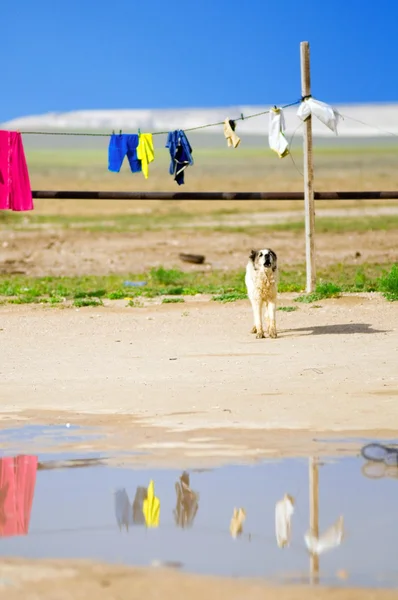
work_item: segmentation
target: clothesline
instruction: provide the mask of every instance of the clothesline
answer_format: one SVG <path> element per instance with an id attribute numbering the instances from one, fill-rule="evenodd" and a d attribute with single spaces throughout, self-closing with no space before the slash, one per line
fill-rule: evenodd
<path id="1" fill-rule="evenodd" d="M 53 135 L 76 136 L 99 137 L 109 137 L 111 133 L 69 132 L 43 131 L 20 131 L 18 132 L 24 135 Z M 272 109 L 268 109 L 268 110 L 245 116 L 241 113 L 240 117 L 233 119 L 234 122 L 250 119 L 269 114 Z M 188 132 L 223 125 L 224 121 L 206 124 L 184 129 L 185 132 Z M 285 109 L 300 104 L 302 100 L 301 98 L 280 108 Z M 154 135 L 167 135 L 170 131 L 156 131 L 151 133 Z"/>
<path id="2" fill-rule="evenodd" d="M 39 131 L 18 131 L 23 135 L 40 135 L 63 136 L 99 137 L 109 137 L 111 133 L 79 132 Z M 344 120 L 347 119 L 373 129 L 377 130 L 386 135 L 394 137 L 398 137 L 398 134 L 385 129 L 350 116 L 339 112 L 339 116 Z M 246 120 L 269 114 L 272 109 L 268 109 L 268 110 L 245 116 L 242 113 L 240 117 L 233 119 L 235 122 L 238 121 Z M 212 123 L 184 129 L 185 132 L 195 131 L 211 127 L 219 126 L 223 125 L 223 121 Z M 301 103 L 301 99 L 281 107 L 283 110 L 299 104 Z M 154 135 L 167 135 L 169 131 L 156 131 L 151 133 Z"/>
<path id="3" fill-rule="evenodd" d="M 223 126 L 223 132 L 229 147 L 237 148 L 241 141 L 235 130 L 236 122 L 269 114 L 269 124 L 268 139 L 270 147 L 281 159 L 289 155 L 297 171 L 301 174 L 291 154 L 291 145 L 298 126 L 294 132 L 290 144 L 286 137 L 284 109 L 300 104 L 297 114 L 301 122 L 299 127 L 312 116 L 316 118 L 337 135 L 339 119 L 347 118 L 367 126 L 374 127 L 364 122 L 340 113 L 331 106 L 308 95 L 281 107 L 275 105 L 267 110 L 245 116 L 242 114 L 234 120 L 228 118 L 222 121 L 174 131 L 157 131 L 153 133 L 141 133 L 139 128 L 137 134 L 105 133 L 38 131 L 10 131 L 0 130 L 0 167 L 3 165 L 9 175 L 0 185 L 0 210 L 9 209 L 19 211 L 33 210 L 33 201 L 27 165 L 22 143 L 22 134 L 82 136 L 97 136 L 109 138 L 108 159 L 108 171 L 119 173 L 125 158 L 129 161 L 132 173 L 142 172 L 146 180 L 149 175 L 149 165 L 155 158 L 153 135 L 168 135 L 165 147 L 169 149 L 171 159 L 169 171 L 179 186 L 184 184 L 184 174 L 187 167 L 194 164 L 192 149 L 185 133 L 210 127 Z M 387 131 L 375 126 L 375 128 L 394 137 L 398 137 L 395 133 Z"/>

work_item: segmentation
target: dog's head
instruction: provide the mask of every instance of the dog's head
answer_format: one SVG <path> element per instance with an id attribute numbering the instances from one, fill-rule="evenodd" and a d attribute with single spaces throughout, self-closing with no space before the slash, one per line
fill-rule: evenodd
<path id="1" fill-rule="evenodd" d="M 262 249 L 260 250 L 252 250 L 249 257 L 253 264 L 256 270 L 262 269 L 266 270 L 271 269 L 274 273 L 277 269 L 277 256 L 275 252 L 270 249 Z"/>

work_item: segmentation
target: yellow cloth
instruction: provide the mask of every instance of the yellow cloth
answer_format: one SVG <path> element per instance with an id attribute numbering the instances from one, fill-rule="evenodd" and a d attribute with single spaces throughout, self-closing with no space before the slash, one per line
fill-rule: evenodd
<path id="1" fill-rule="evenodd" d="M 143 512 L 145 520 L 147 527 L 158 527 L 159 523 L 160 511 L 160 500 L 155 496 L 154 491 L 154 483 L 151 479 L 147 491 L 147 497 L 143 503 Z"/>
<path id="2" fill-rule="evenodd" d="M 225 119 L 223 128 L 224 130 L 224 135 L 227 140 L 228 144 L 229 147 L 234 146 L 232 147 L 237 148 L 240 142 L 240 138 L 238 136 L 232 128 L 230 124 L 229 118 Z"/>
<path id="3" fill-rule="evenodd" d="M 154 152 L 153 137 L 151 133 L 145 133 L 139 135 L 139 140 L 137 150 L 137 159 L 141 160 L 142 170 L 145 178 L 148 178 L 149 174 L 149 165 L 154 159 Z"/>

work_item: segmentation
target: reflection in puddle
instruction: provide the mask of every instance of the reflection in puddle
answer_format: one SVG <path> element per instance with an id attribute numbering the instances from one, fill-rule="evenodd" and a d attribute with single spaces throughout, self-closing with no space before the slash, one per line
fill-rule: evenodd
<path id="1" fill-rule="evenodd" d="M 58 467 L 52 460 L 46 469 L 47 456 L 22 456 L 0 458 L 0 556 L 19 556 L 29 558 L 85 558 L 136 565 L 178 565 L 186 571 L 227 576 L 262 577 L 282 581 L 359 586 L 398 586 L 396 563 L 396 542 L 397 466 L 391 478 L 392 467 L 381 463 L 371 463 L 379 469 L 377 478 L 367 475 L 365 459 L 348 457 L 331 461 L 292 459 L 266 461 L 252 466 L 228 466 L 212 470 L 178 471 L 171 469 L 139 469 L 103 465 L 99 460 L 75 463 L 68 455 L 58 456 Z"/>
<path id="2" fill-rule="evenodd" d="M 159 526 L 160 512 L 160 502 L 159 498 L 155 496 L 154 482 L 151 480 L 147 490 L 147 495 L 143 503 L 143 512 L 145 520 L 145 523 L 148 528 L 157 527 Z"/>
<path id="3" fill-rule="evenodd" d="M 147 497 L 147 488 L 138 486 L 136 492 L 132 508 L 133 521 L 134 525 L 145 525 L 145 519 L 143 511 L 144 500 L 145 501 Z"/>
<path id="4" fill-rule="evenodd" d="M 310 553 L 318 556 L 331 549 L 338 547 L 342 542 L 344 531 L 344 520 L 342 515 L 333 526 L 330 527 L 319 537 L 313 534 L 311 531 L 307 532 L 304 538 L 307 547 Z"/>
<path id="5" fill-rule="evenodd" d="M 46 446 L 60 445 L 61 441 L 65 444 L 83 442 L 90 440 L 100 439 L 101 436 L 97 429 L 87 427 L 83 428 L 77 425 L 54 425 L 50 426 L 34 424 L 32 425 L 26 425 L 22 427 L 16 427 L 1 430 L 1 443 L 2 447 L 7 447 L 10 452 L 14 450 L 17 452 L 23 442 L 25 447 L 35 444 Z"/>
<path id="6" fill-rule="evenodd" d="M 190 488 L 190 475 L 184 471 L 180 477 L 178 482 L 175 483 L 175 489 L 177 498 L 176 501 L 176 507 L 174 511 L 174 517 L 176 525 L 184 529 L 192 526 L 199 506 L 199 494 Z"/>
<path id="7" fill-rule="evenodd" d="M 294 510 L 294 498 L 288 494 L 285 494 L 282 500 L 280 500 L 276 503 L 275 512 L 275 524 L 277 544 L 279 548 L 289 547 L 291 539 L 291 521 Z"/>
<path id="8" fill-rule="evenodd" d="M 233 514 L 230 525 L 230 531 L 232 538 L 236 538 L 242 535 L 243 531 L 243 525 L 246 518 L 246 511 L 242 508 L 238 509 L 234 508 Z"/>
<path id="9" fill-rule="evenodd" d="M 38 458 L 34 456 L 21 455 L 14 457 L 6 457 L 0 459 L 0 537 L 6 537 L 24 535 L 28 534 L 33 498 L 35 489 Z"/>

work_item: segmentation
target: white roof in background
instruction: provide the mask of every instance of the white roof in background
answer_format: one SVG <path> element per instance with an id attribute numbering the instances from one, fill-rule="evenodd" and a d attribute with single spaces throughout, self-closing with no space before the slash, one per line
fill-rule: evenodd
<path id="1" fill-rule="evenodd" d="M 64 130 L 91 131 L 95 130 L 135 132 L 140 128 L 142 132 L 167 131 L 177 129 L 184 129 L 221 121 L 227 118 L 238 118 L 243 112 L 244 116 L 268 110 L 270 106 L 241 106 L 233 107 L 198 109 L 164 109 L 142 110 L 138 109 L 124 110 L 85 110 L 61 113 L 51 113 L 21 117 L 2 124 L 1 128 L 23 131 L 42 130 Z M 348 117 L 339 121 L 338 132 L 340 137 L 378 137 L 391 134 L 398 135 L 398 103 L 396 104 L 380 104 L 334 105 L 341 115 Z M 268 133 L 268 114 L 258 117 L 237 122 L 238 134 L 263 135 Z M 291 135 L 301 123 L 296 115 L 297 106 L 285 109 L 286 132 Z M 316 136 L 333 136 L 335 135 L 314 117 L 313 122 L 313 131 Z M 207 133 L 215 133 L 218 128 L 210 127 L 200 131 Z"/>

